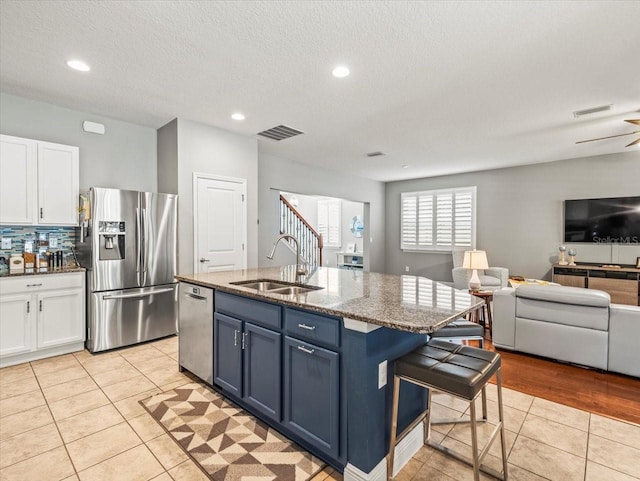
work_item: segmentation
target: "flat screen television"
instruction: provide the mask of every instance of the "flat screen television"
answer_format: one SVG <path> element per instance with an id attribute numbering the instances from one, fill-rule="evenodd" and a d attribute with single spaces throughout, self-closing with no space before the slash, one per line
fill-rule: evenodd
<path id="1" fill-rule="evenodd" d="M 640 196 L 636 197 L 628 197 L 593 199 L 564 200 L 564 242 L 569 243 L 633 244 L 640 245 Z"/>

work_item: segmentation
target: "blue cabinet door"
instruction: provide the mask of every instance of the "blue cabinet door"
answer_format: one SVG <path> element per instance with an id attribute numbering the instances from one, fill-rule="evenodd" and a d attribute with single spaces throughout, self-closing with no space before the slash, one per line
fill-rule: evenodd
<path id="1" fill-rule="evenodd" d="M 334 458 L 339 456 L 339 354 L 335 352 L 286 336 L 285 341 L 285 355 L 284 418 L 287 427 L 316 447 Z"/>
<path id="2" fill-rule="evenodd" d="M 242 397 L 242 321 L 215 312 L 214 317 L 214 383 L 238 397 Z"/>
<path id="3" fill-rule="evenodd" d="M 243 336 L 244 348 L 244 400 L 258 411 L 279 422 L 281 417 L 281 334 L 249 323 L 245 323 Z"/>

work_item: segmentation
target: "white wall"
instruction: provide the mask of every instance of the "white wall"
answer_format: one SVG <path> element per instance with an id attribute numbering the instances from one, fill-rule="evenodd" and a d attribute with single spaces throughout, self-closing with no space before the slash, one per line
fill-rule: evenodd
<path id="1" fill-rule="evenodd" d="M 556 259 L 558 246 L 562 243 L 563 221 L 563 199 L 640 196 L 640 152 L 636 151 L 487 171 L 388 183 L 386 187 L 386 210 L 387 226 L 386 269 L 388 273 L 400 274 L 409 265 L 412 273 L 440 280 L 451 280 L 451 254 L 401 252 L 400 247 L 400 192 L 471 186 L 477 186 L 477 248 L 487 250 L 490 265 L 508 267 L 510 274 L 536 278 L 549 278 L 551 265 Z M 584 244 L 575 244 L 578 254 L 575 261 L 620 264 L 634 264 L 640 253 L 640 245 L 619 246 Z"/>
<path id="2" fill-rule="evenodd" d="M 55 105 L 12 95 L 0 93 L 0 133 L 9 135 L 78 146 L 80 159 L 80 190 L 86 190 L 92 186 L 156 192 L 157 188 L 156 167 L 157 160 L 156 149 L 156 130 L 154 129 L 93 114 L 60 107 Z M 105 135 L 87 133 L 82 130 L 82 124 L 85 119 L 104 124 L 106 129 Z"/>
<path id="3" fill-rule="evenodd" d="M 178 131 L 177 127 L 178 119 L 175 119 L 159 129 L 158 128 L 157 143 L 157 159 L 158 189 L 160 192 L 178 194 Z"/>
<path id="4" fill-rule="evenodd" d="M 279 192 L 283 191 L 309 195 L 334 197 L 364 203 L 365 223 L 363 250 L 369 254 L 369 267 L 371 271 L 384 272 L 385 238 L 385 195 L 383 183 L 358 177 L 341 174 L 337 172 L 296 162 L 266 154 L 260 153 L 258 158 L 259 176 L 259 228 L 258 265 L 265 266 L 286 264 L 295 262 L 294 257 L 284 249 L 279 247 L 273 261 L 266 259 L 266 255 L 270 252 L 273 240 L 279 234 Z"/>
<path id="5" fill-rule="evenodd" d="M 183 119 L 177 119 L 158 130 L 158 145 L 167 147 L 168 151 L 159 151 L 160 167 L 158 184 L 170 186 L 177 171 L 177 186 L 179 198 L 178 239 L 178 273 L 185 274 L 193 272 L 193 172 L 244 179 L 247 181 L 247 264 L 251 268 L 257 265 L 258 240 L 257 215 L 258 198 L 257 194 L 258 186 L 257 140 L 203 124 Z M 175 151 L 177 155 L 174 160 L 174 145 L 178 145 Z"/>

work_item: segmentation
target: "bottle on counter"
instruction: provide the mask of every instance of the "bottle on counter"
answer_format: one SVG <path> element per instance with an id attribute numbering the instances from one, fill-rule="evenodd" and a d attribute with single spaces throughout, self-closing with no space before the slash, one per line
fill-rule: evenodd
<path id="1" fill-rule="evenodd" d="M 36 257 L 36 272 L 47 272 L 48 263 L 45 252 L 41 254 L 37 254 Z"/>

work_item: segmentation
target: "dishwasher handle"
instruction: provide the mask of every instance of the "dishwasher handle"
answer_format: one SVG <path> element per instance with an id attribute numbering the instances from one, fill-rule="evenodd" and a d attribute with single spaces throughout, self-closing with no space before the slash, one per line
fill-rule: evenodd
<path id="1" fill-rule="evenodd" d="M 202 301 L 205 302 L 208 300 L 207 297 L 202 296 L 190 293 L 185 293 L 186 296 L 198 301 Z"/>

